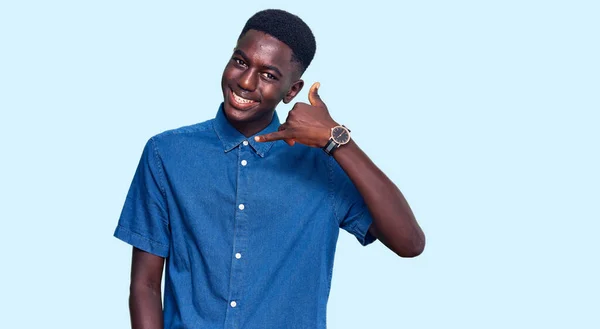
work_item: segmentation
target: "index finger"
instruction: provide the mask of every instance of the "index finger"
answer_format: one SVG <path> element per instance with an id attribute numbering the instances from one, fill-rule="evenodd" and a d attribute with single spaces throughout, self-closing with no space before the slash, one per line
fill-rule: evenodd
<path id="1" fill-rule="evenodd" d="M 260 142 L 266 142 L 280 140 L 292 138 L 290 135 L 289 131 L 283 130 L 266 134 L 258 136 L 255 136 L 255 141 Z"/>

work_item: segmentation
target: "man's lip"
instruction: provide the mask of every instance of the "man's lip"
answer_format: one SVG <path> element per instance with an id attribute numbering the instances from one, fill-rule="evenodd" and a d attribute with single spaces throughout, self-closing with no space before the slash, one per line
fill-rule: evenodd
<path id="1" fill-rule="evenodd" d="M 245 98 L 240 96 L 231 89 L 230 88 L 229 98 L 229 102 L 233 107 L 238 109 L 241 110 L 247 110 L 256 106 L 261 102 L 254 100 Z M 236 100 L 236 96 L 246 99 L 252 101 L 250 102 L 238 102 L 238 100 Z"/>
<path id="2" fill-rule="evenodd" d="M 231 88 L 230 87 L 231 92 L 232 92 L 237 96 L 250 101 L 257 102 L 258 102 L 258 100 L 248 97 L 247 98 L 245 94 L 244 96 L 244 93 L 237 92 Z"/>

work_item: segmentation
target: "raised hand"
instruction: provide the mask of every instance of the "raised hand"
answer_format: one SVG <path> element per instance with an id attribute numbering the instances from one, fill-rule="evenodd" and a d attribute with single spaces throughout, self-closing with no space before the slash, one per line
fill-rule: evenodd
<path id="1" fill-rule="evenodd" d="M 316 147 L 324 147 L 330 138 L 331 128 L 338 125 L 331 117 L 325 104 L 321 99 L 318 93 L 318 89 L 321 83 L 316 82 L 311 87 L 308 94 L 310 105 L 305 103 L 299 102 L 294 105 L 287 117 L 285 122 L 281 124 L 277 132 L 254 137 L 257 142 L 266 142 L 270 141 L 283 140 L 291 146 L 296 142 L 309 146 Z"/>

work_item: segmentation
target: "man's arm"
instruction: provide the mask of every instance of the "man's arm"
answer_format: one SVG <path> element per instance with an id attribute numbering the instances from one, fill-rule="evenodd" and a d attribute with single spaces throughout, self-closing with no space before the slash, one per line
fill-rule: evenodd
<path id="1" fill-rule="evenodd" d="M 161 283 L 164 264 L 164 258 L 151 254 L 134 247 L 132 257 L 132 265 L 129 304 L 132 328 L 135 329 L 163 329 L 163 317 L 161 293 Z"/>
<path id="2" fill-rule="evenodd" d="M 425 237 L 413 214 L 411 209 L 400 191 L 396 186 L 369 158 L 352 139 L 349 143 L 334 151 L 333 156 L 352 181 L 363 198 L 373 218 L 373 223 L 369 229 L 370 233 L 401 257 L 415 257 L 423 252 L 425 245 Z M 289 113 L 285 123 L 280 126 L 279 131 L 256 137 L 256 141 L 263 142 L 278 140 L 283 140 L 291 146 L 296 142 L 314 147 L 324 147 L 330 138 L 331 128 L 338 125 L 331 117 L 326 106 L 318 94 L 319 83 L 315 83 L 308 92 L 310 104 L 296 103 Z"/>
<path id="3" fill-rule="evenodd" d="M 425 235 L 418 224 L 410 207 L 402 194 L 395 184 L 378 168 L 353 140 L 333 152 L 333 156 L 352 181 L 363 198 L 373 218 L 373 222 L 369 229 L 370 233 L 401 257 L 414 257 L 419 255 L 423 252 L 425 245 Z"/>

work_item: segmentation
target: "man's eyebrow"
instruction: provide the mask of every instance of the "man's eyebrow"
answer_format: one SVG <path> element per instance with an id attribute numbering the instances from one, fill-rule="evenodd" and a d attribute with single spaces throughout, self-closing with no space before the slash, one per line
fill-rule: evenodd
<path id="1" fill-rule="evenodd" d="M 274 71 L 280 76 L 284 76 L 283 75 L 280 71 L 276 66 L 269 65 L 265 65 L 264 68 Z"/>
<path id="2" fill-rule="evenodd" d="M 263 65 L 263 68 L 274 71 L 275 72 L 280 76 L 284 76 L 283 75 L 279 69 L 275 66 L 271 65 Z M 248 56 L 241 50 L 240 49 L 236 49 L 234 52 L 234 54 L 238 54 L 240 56 L 247 62 L 249 62 Z"/>
<path id="3" fill-rule="evenodd" d="M 236 49 L 234 52 L 234 54 L 237 54 L 241 56 L 245 61 L 248 61 L 248 56 L 241 50 L 240 49 Z"/>

